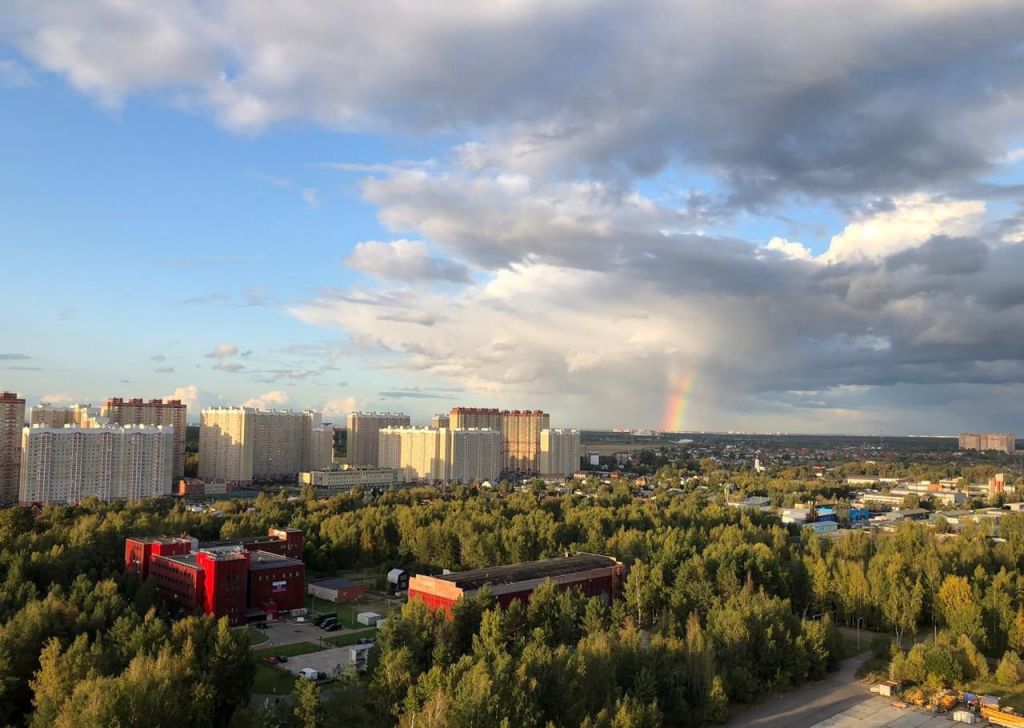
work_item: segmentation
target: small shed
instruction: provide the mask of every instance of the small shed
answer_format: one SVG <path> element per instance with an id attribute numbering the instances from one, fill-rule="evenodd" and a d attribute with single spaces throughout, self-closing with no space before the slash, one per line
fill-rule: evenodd
<path id="1" fill-rule="evenodd" d="M 388 572 L 387 577 L 388 589 L 391 594 L 399 591 L 405 591 L 408 589 L 409 575 L 408 571 L 397 568 L 393 568 Z"/>
<path id="2" fill-rule="evenodd" d="M 356 615 L 356 619 L 359 624 L 370 626 L 376 626 L 378 621 L 384 618 L 380 614 L 373 612 L 361 612 Z"/>
<path id="3" fill-rule="evenodd" d="M 886 697 L 893 697 L 897 695 L 899 691 L 900 685 L 898 682 L 892 681 L 883 681 L 872 688 L 872 692 L 876 692 L 880 695 Z"/>
<path id="4" fill-rule="evenodd" d="M 329 578 L 309 582 L 306 589 L 309 594 L 321 599 L 335 603 L 355 602 L 367 592 L 366 584 L 339 578 Z"/>

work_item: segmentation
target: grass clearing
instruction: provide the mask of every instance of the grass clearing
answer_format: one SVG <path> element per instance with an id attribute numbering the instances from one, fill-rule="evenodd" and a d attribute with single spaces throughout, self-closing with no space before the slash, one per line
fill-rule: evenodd
<path id="1" fill-rule="evenodd" d="M 350 633 L 324 638 L 324 642 L 331 644 L 333 646 L 342 646 L 354 644 L 361 638 L 369 637 L 374 638 L 376 634 L 376 628 L 370 628 Z"/>
<path id="2" fill-rule="evenodd" d="M 286 670 L 259 663 L 253 685 L 253 693 L 284 695 L 290 694 L 293 690 L 296 677 Z"/>
<path id="3" fill-rule="evenodd" d="M 282 655 L 289 657 L 312 653 L 320 650 L 320 647 L 315 644 L 308 642 L 299 642 L 297 643 L 278 646 L 261 650 L 255 650 L 254 653 L 257 658 L 262 659 L 266 657 Z"/>
<path id="4" fill-rule="evenodd" d="M 248 637 L 250 646 L 258 645 L 269 641 L 269 636 L 258 630 L 252 629 L 248 629 Z"/>

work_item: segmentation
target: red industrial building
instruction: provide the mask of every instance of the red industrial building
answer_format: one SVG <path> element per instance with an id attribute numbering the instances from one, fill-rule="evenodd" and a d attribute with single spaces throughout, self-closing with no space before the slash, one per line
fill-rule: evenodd
<path id="1" fill-rule="evenodd" d="M 249 621 L 276 617 L 279 612 L 304 607 L 304 563 L 290 554 L 302 554 L 303 534 L 296 529 L 271 529 L 268 536 L 230 542 L 216 542 L 199 545 L 194 538 L 128 538 L 125 545 L 125 569 L 139 574 L 143 580 L 153 578 L 159 596 L 176 612 L 184 614 L 199 611 L 218 617 L 227 616 L 233 626 Z"/>
<path id="2" fill-rule="evenodd" d="M 620 594 L 624 578 L 624 565 L 612 557 L 590 554 L 576 555 L 434 576 L 415 575 L 409 580 L 408 595 L 410 600 L 418 600 L 435 609 L 443 608 L 451 617 L 451 609 L 461 597 L 473 597 L 479 589 L 487 585 L 501 607 L 507 607 L 514 599 L 526 603 L 535 589 L 547 580 L 553 581 L 562 589 L 577 587 L 587 596 L 598 596 L 609 602 Z"/>

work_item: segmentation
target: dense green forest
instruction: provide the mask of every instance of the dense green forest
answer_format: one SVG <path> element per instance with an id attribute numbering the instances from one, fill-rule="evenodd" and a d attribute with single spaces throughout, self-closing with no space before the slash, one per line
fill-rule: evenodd
<path id="1" fill-rule="evenodd" d="M 624 484 L 583 496 L 534 493 L 479 493 L 475 489 L 395 491 L 367 504 L 358 493 L 325 500 L 264 495 L 215 504 L 218 511 L 198 514 L 169 503 L 0 510 L 0 725 L 246 726 L 250 725 L 615 726 L 696 725 L 720 721 L 732 707 L 822 676 L 843 656 L 837 625 L 865 626 L 904 640 L 914 631 L 936 631 L 965 666 L 982 654 L 998 657 L 1024 649 L 1023 583 L 1018 569 L 1024 558 L 1024 515 L 1003 518 L 1002 540 L 994 541 L 979 527 L 950 538 L 919 524 L 906 524 L 893 534 L 854 533 L 830 542 L 782 525 L 770 514 L 739 512 L 698 491 L 637 501 Z M 296 705 L 263 712 L 249 708 L 254 665 L 245 633 L 204 617 L 170 622 L 147 586 L 121 574 L 125 535 L 189 533 L 203 540 L 257 534 L 280 524 L 304 529 L 308 568 L 328 573 L 351 567 L 469 568 L 556 556 L 568 550 L 612 554 L 631 567 L 623 596 L 611 605 L 543 587 L 527 605 L 498 610 L 485 593 L 458 606 L 451 622 L 414 602 L 382 628 L 373 667 L 364 684 L 335 688 L 335 699 L 317 711 L 315 696 L 298 695 Z M 925 680 L 931 675 L 923 649 L 898 654 L 893 667 Z"/>

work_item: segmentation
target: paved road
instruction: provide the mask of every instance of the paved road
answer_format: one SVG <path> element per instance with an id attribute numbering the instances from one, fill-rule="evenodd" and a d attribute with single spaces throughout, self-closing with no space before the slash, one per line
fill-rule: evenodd
<path id="1" fill-rule="evenodd" d="M 839 670 L 821 681 L 806 684 L 795 690 L 768 700 L 736 715 L 726 723 L 726 727 L 765 728 L 808 728 L 851 707 L 875 697 L 864 684 L 858 681 L 855 676 L 856 669 L 872 655 L 868 652 L 842 661 Z"/>

